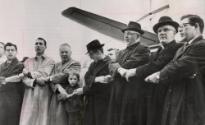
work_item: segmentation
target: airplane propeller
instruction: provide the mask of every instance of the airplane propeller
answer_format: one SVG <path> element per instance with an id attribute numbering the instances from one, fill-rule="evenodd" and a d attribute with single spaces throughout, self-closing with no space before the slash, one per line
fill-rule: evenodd
<path id="1" fill-rule="evenodd" d="M 75 7 L 70 7 L 62 12 L 62 15 L 81 24 L 90 28 L 103 34 L 111 37 L 116 39 L 120 41 L 123 41 L 123 34 L 121 30 L 127 27 L 127 25 L 118 21 L 102 16 L 86 11 Z M 146 31 L 145 32 L 142 37 L 143 40 L 142 40 L 145 45 L 153 45 L 158 43 L 158 39 L 156 35 L 156 34 Z"/>

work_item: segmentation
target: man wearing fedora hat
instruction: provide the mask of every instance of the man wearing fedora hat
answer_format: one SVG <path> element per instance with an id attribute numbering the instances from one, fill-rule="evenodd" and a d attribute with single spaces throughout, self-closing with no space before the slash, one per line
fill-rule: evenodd
<path id="1" fill-rule="evenodd" d="M 83 125 L 103 125 L 106 120 L 107 109 L 109 102 L 110 92 L 110 88 L 111 84 L 109 84 L 111 81 L 111 75 L 109 75 L 109 68 L 110 58 L 104 54 L 103 49 L 104 44 L 101 44 L 98 40 L 94 40 L 87 44 L 87 52 L 90 57 L 93 61 L 90 65 L 87 72 L 86 73 L 84 78 L 85 80 L 85 86 L 82 88 L 77 89 L 74 93 L 79 94 L 84 94 L 86 97 L 86 101 L 84 119 Z"/>
<path id="2" fill-rule="evenodd" d="M 159 40 L 162 45 L 162 49 L 161 47 L 153 56 L 152 60 L 148 63 L 146 64 L 133 69 L 127 70 L 125 74 L 125 78 L 128 80 L 133 77 L 136 77 L 143 80 L 146 78 L 146 82 L 149 82 L 149 76 L 147 79 L 146 77 L 155 72 L 161 69 L 172 60 L 178 48 L 182 46 L 182 44 L 181 43 L 177 43 L 174 39 L 178 29 L 179 24 L 171 19 L 170 17 L 166 16 L 162 16 L 157 24 L 155 24 L 153 28 L 154 32 L 158 35 Z M 143 117 L 142 122 L 149 124 L 159 124 L 159 118 L 160 112 L 159 108 L 161 108 L 160 105 L 162 105 L 162 102 L 164 94 L 163 93 L 166 89 L 165 90 L 166 87 L 157 88 L 157 87 L 143 83 L 147 85 L 143 88 L 141 88 L 141 89 L 146 92 L 141 96 L 145 96 L 144 97 L 145 102 L 142 102 L 143 104 L 141 108 L 143 110 L 142 113 L 145 113 Z M 155 112 L 156 113 L 158 114 L 156 116 Z M 137 84 L 139 83 L 134 83 Z M 143 106 L 148 106 L 146 107 Z"/>
<path id="3" fill-rule="evenodd" d="M 115 73 L 111 91 L 111 96 L 108 114 L 108 118 L 107 125 L 120 125 L 122 124 L 127 125 L 131 125 L 131 123 L 136 119 L 132 119 L 135 114 L 135 110 L 131 108 L 134 106 L 129 105 L 129 104 L 133 104 L 132 102 L 136 103 L 134 99 L 133 101 L 133 96 L 138 96 L 137 94 L 134 94 L 134 88 L 136 92 L 138 87 L 133 84 L 132 84 L 135 80 L 128 82 L 123 78 L 126 69 L 134 68 L 141 65 L 145 63 L 149 60 L 149 55 L 150 53 L 148 48 L 141 44 L 141 35 L 145 32 L 141 29 L 141 25 L 135 22 L 130 22 L 127 27 L 121 31 L 124 33 L 124 38 L 127 43 L 127 47 L 123 50 L 119 51 L 116 63 L 112 66 L 114 67 L 110 66 L 114 73 Z M 130 107 L 127 107 L 127 103 Z M 130 86 L 131 84 L 135 86 Z"/>

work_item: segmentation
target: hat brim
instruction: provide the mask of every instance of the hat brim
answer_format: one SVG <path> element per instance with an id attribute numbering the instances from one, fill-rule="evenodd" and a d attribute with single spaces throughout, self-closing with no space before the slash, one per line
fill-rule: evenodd
<path id="1" fill-rule="evenodd" d="M 140 34 L 144 34 L 144 31 L 139 29 L 133 28 L 125 28 L 127 29 L 122 29 L 122 31 L 123 33 L 128 30 L 139 32 Z"/>
<path id="2" fill-rule="evenodd" d="M 105 44 L 101 44 L 101 45 L 89 50 L 86 50 L 88 51 L 84 54 L 88 54 L 90 51 L 95 50 L 96 50 L 103 47 L 104 45 Z"/>
<path id="3" fill-rule="evenodd" d="M 176 30 L 178 33 L 178 29 L 179 25 L 177 22 L 173 21 L 166 21 L 168 22 L 163 22 L 155 24 L 153 27 L 154 32 L 157 33 L 158 28 L 165 25 L 169 25 L 173 26 Z"/>

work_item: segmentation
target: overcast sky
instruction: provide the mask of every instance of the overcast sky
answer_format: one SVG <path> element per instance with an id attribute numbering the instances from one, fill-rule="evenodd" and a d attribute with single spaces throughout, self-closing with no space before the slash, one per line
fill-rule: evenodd
<path id="1" fill-rule="evenodd" d="M 152 26 L 157 22 L 159 17 L 163 15 L 168 15 L 172 17 L 176 20 L 181 16 L 188 13 L 195 14 L 199 15 L 205 19 L 205 0 L 0 0 L 0 41 L 5 42 L 13 42 L 17 44 L 19 49 L 18 57 L 21 58 L 25 56 L 34 56 L 34 42 L 37 37 L 44 37 L 48 42 L 47 56 L 50 56 L 56 60 L 59 60 L 58 50 L 58 46 L 62 43 L 67 42 L 72 46 L 73 54 L 74 58 L 81 61 L 85 59 L 86 45 L 87 43 L 96 38 L 100 40 L 101 42 L 106 43 L 106 48 L 111 47 L 116 47 L 122 48 L 124 45 L 109 37 L 105 36 L 62 16 L 61 12 L 69 7 L 73 6 L 98 14 L 117 20 L 122 22 L 127 23 L 131 20 L 137 20 L 142 16 L 150 11 L 158 8 L 164 5 L 169 4 L 170 8 L 146 19 L 141 21 L 140 22 L 143 28 L 152 32 Z M 150 2 L 153 4 L 150 7 Z"/>

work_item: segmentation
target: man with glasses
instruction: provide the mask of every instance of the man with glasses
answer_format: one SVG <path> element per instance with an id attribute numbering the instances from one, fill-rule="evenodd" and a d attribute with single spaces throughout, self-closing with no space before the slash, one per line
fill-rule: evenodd
<path id="1" fill-rule="evenodd" d="M 162 47 L 153 55 L 152 60 L 148 63 L 144 65 L 140 66 L 136 68 L 127 70 L 125 77 L 128 80 L 132 78 L 132 77 L 136 77 L 143 80 L 148 76 L 153 73 L 163 68 L 168 62 L 172 60 L 177 50 L 183 44 L 176 43 L 175 38 L 175 36 L 177 32 L 179 24 L 171 19 L 170 17 L 166 16 L 162 16 L 157 24 L 155 24 L 153 28 L 154 32 L 158 35 L 159 40 Z M 142 86 L 143 91 L 146 92 L 141 96 L 143 96 L 142 107 L 141 107 L 143 115 L 142 119 L 143 124 L 159 124 L 159 120 L 161 112 L 160 109 L 163 109 L 159 106 L 161 105 L 162 107 L 162 101 L 164 97 L 164 90 L 166 90 L 166 86 L 160 87 L 149 85 L 151 84 L 144 83 L 144 87 Z M 149 82 L 149 78 L 147 78 L 146 82 Z M 134 84 L 138 84 L 137 82 Z"/>
<path id="2" fill-rule="evenodd" d="M 41 38 L 37 38 L 35 44 L 35 48 L 36 56 L 32 58 L 27 59 L 24 64 L 24 68 L 23 73 L 19 74 L 19 78 L 23 80 L 23 81 L 26 86 L 24 96 L 21 113 L 20 121 L 20 125 L 47 125 L 49 104 L 50 104 L 50 98 L 51 94 L 49 86 L 45 83 L 45 81 L 42 77 L 46 77 L 50 74 L 54 64 L 54 62 L 51 58 L 47 57 L 44 53 L 46 49 L 47 45 L 47 43 L 45 39 Z"/>
<path id="3" fill-rule="evenodd" d="M 173 60 L 157 73 L 152 74 L 152 78 L 149 80 L 155 83 L 169 84 L 169 88 L 166 94 L 167 95 L 165 101 L 162 120 L 161 125 L 205 125 L 205 100 L 204 96 L 205 96 L 204 84 L 205 80 L 204 81 L 205 71 L 205 41 L 202 36 L 204 28 L 204 22 L 202 18 L 197 15 L 186 15 L 181 17 L 181 24 L 184 29 L 184 33 L 186 44 L 179 49 L 176 54 Z"/>

